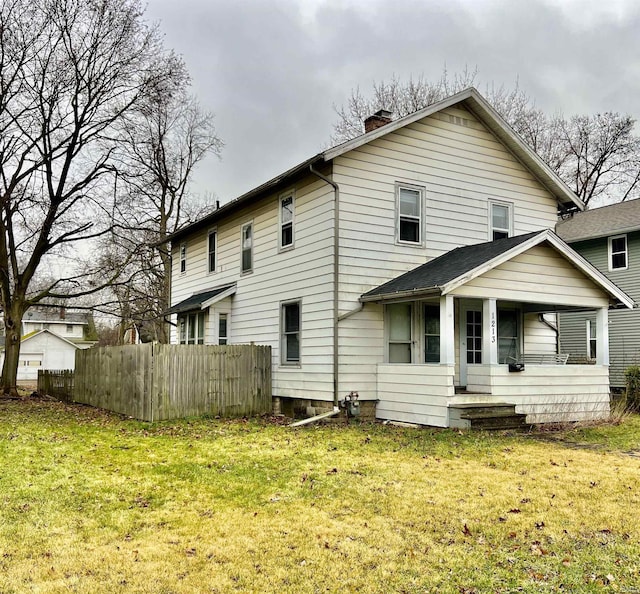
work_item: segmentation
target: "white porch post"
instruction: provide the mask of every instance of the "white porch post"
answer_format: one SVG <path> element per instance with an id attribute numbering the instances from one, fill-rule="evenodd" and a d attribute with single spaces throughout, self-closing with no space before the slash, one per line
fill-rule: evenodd
<path id="1" fill-rule="evenodd" d="M 444 364 L 455 365 L 455 346 L 454 323 L 454 298 L 450 295 L 445 295 L 440 298 L 440 363 Z"/>
<path id="2" fill-rule="evenodd" d="M 597 310 L 596 319 L 596 365 L 609 365 L 609 356 L 608 311 L 608 307 L 603 307 Z"/>
<path id="3" fill-rule="evenodd" d="M 496 299 L 483 299 L 483 363 L 491 365 L 498 365 L 498 360 L 497 311 Z"/>

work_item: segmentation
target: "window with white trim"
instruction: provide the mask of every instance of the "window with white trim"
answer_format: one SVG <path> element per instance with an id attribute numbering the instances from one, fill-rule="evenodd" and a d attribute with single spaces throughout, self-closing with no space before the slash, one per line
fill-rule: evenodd
<path id="1" fill-rule="evenodd" d="M 597 355 L 597 345 L 596 324 L 588 319 L 586 323 L 587 353 L 590 360 L 595 360 Z"/>
<path id="2" fill-rule="evenodd" d="M 412 307 L 412 303 L 399 303 L 386 305 L 386 314 L 388 347 L 387 358 L 389 363 L 412 363 L 412 328 L 413 324 Z"/>
<path id="3" fill-rule="evenodd" d="M 627 235 L 620 235 L 618 236 L 609 237 L 608 241 L 609 263 L 609 270 L 620 270 L 627 269 L 628 265 L 628 256 Z"/>
<path id="4" fill-rule="evenodd" d="M 280 249 L 288 249 L 293 248 L 294 244 L 294 198 L 293 193 L 280 198 L 280 230 L 279 245 Z"/>
<path id="5" fill-rule="evenodd" d="M 511 237 L 513 233 L 513 226 L 512 222 L 513 218 L 512 205 L 511 203 L 493 201 L 489 201 L 489 211 L 490 241 L 504 238 Z"/>
<path id="6" fill-rule="evenodd" d="M 208 237 L 208 273 L 215 273 L 217 265 L 217 230 L 209 230 Z"/>
<path id="7" fill-rule="evenodd" d="M 423 206 L 424 196 L 423 189 L 406 185 L 397 185 L 397 223 L 396 236 L 397 242 L 404 244 L 422 245 L 423 239 Z"/>
<path id="8" fill-rule="evenodd" d="M 301 301 L 292 301 L 281 304 L 281 363 L 285 365 L 296 365 L 300 364 L 301 347 Z"/>
<path id="9" fill-rule="evenodd" d="M 440 363 L 440 306 L 437 304 L 425 304 L 423 309 L 424 325 L 424 345 L 425 363 Z"/>
<path id="10" fill-rule="evenodd" d="M 185 273 L 186 271 L 186 243 L 182 243 L 181 245 L 180 243 L 180 273 Z"/>
<path id="11" fill-rule="evenodd" d="M 251 222 L 242 225 L 241 236 L 241 272 L 245 273 L 253 271 L 253 226 Z"/>
<path id="12" fill-rule="evenodd" d="M 178 317 L 179 339 L 179 344 L 204 344 L 205 326 L 205 312 L 194 312 L 182 315 Z"/>
<path id="13" fill-rule="evenodd" d="M 218 345 L 228 345 L 228 325 L 227 314 L 221 313 L 218 320 Z"/>

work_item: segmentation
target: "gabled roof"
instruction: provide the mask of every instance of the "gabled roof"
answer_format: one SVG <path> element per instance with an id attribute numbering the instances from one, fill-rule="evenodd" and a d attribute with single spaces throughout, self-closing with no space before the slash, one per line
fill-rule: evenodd
<path id="1" fill-rule="evenodd" d="M 556 226 L 556 232 L 562 239 L 568 243 L 627 233 L 640 230 L 640 199 L 619 203 L 582 212 L 576 213 L 570 218 L 559 222 Z"/>
<path id="2" fill-rule="evenodd" d="M 363 302 L 376 302 L 424 297 L 432 295 L 446 295 L 462 285 L 537 245 L 546 242 L 550 245 L 618 302 L 629 308 L 633 307 L 633 300 L 571 248 L 549 229 L 523 235 L 457 248 L 438 257 L 363 294 L 359 300 Z"/>
<path id="3" fill-rule="evenodd" d="M 555 197 L 559 205 L 566 210 L 584 210 L 584 204 L 558 176 L 519 136 L 488 102 L 472 87 L 458 93 L 358 137 L 317 154 L 228 203 L 209 215 L 174 232 L 168 239 L 174 243 L 190 233 L 212 225 L 230 213 L 279 188 L 283 189 L 300 177 L 309 173 L 310 167 L 320 167 L 338 157 L 365 144 L 419 120 L 460 103 L 478 118 Z"/>
<path id="4" fill-rule="evenodd" d="M 80 347 L 64 337 L 51 331 L 47 329 L 41 329 L 43 330 L 33 331 L 21 337 L 20 342 L 22 344 L 26 343 L 43 334 L 47 334 L 59 340 L 72 346 L 76 349 L 79 349 Z"/>
<path id="5" fill-rule="evenodd" d="M 205 309 L 211 305 L 235 293 L 236 289 L 236 283 L 232 283 L 215 288 L 211 290 L 195 294 L 173 306 L 168 310 L 165 315 L 184 313 L 190 311 Z"/>

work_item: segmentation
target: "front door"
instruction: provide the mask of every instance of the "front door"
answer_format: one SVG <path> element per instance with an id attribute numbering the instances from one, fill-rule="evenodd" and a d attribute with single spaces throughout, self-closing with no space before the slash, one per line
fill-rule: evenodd
<path id="1" fill-rule="evenodd" d="M 467 386 L 467 369 L 470 364 L 482 364 L 482 310 L 480 305 L 463 305 L 460 309 L 460 386 Z"/>

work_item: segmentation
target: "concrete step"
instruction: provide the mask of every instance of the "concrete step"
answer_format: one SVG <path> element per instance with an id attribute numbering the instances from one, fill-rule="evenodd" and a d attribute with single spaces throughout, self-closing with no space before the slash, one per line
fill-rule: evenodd
<path id="1" fill-rule="evenodd" d="M 526 415 L 515 411 L 515 405 L 502 402 L 477 402 L 475 403 L 468 403 L 450 404 L 449 409 L 449 423 L 451 427 L 491 430 L 515 429 L 524 430 L 531 428 L 526 422 Z"/>

